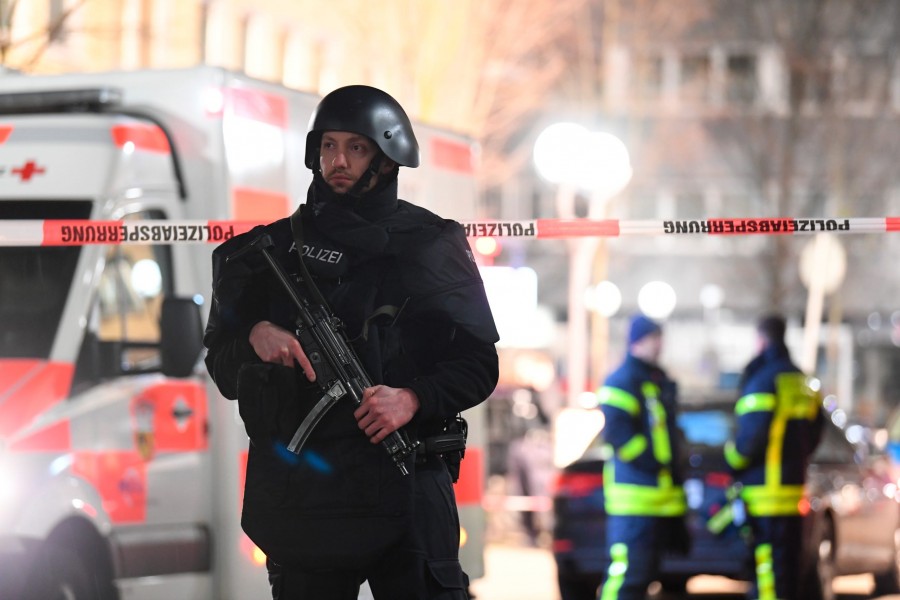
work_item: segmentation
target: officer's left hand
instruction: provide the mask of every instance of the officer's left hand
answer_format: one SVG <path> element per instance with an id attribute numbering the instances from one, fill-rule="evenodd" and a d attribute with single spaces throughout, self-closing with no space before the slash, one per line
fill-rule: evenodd
<path id="1" fill-rule="evenodd" d="M 364 390 L 362 403 L 356 410 L 354 414 L 359 426 L 369 438 L 372 443 L 379 443 L 389 435 L 410 421 L 419 407 L 419 402 L 415 393 L 410 388 L 394 388 L 383 385 L 377 385 Z"/>

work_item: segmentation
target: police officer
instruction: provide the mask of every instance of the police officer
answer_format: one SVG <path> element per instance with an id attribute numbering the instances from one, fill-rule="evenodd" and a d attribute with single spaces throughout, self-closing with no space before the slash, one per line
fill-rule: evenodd
<path id="1" fill-rule="evenodd" d="M 802 521 L 800 509 L 809 458 L 820 440 L 824 417 L 816 381 L 802 373 L 792 361 L 785 343 L 786 322 L 780 315 L 770 315 L 760 320 L 757 327 L 758 354 L 747 364 L 741 378 L 740 395 L 735 408 L 736 426 L 734 438 L 725 445 L 725 457 L 742 485 L 741 495 L 745 503 L 753 538 L 756 579 L 752 596 L 760 600 L 801 600 L 798 576 L 802 539 Z"/>
<path id="2" fill-rule="evenodd" d="M 468 579 L 458 561 L 459 529 L 451 472 L 458 469 L 459 452 L 439 452 L 428 441 L 453 429 L 455 415 L 486 400 L 498 380 L 497 333 L 479 274 L 461 226 L 397 197 L 399 166 L 418 167 L 419 149 L 410 121 L 401 106 L 389 94 L 369 86 L 353 85 L 337 89 L 323 98 L 311 119 L 306 140 L 305 164 L 314 174 L 306 200 L 292 216 L 255 229 L 222 244 L 213 255 L 214 299 L 205 336 L 207 367 L 224 397 L 237 400 L 251 442 L 241 527 L 266 554 L 274 600 L 356 600 L 361 583 L 367 579 L 376 600 L 459 600 L 467 598 Z M 239 260 L 226 260 L 265 232 L 272 237 L 274 258 L 294 282 L 309 276 L 337 317 L 375 385 L 366 389 L 360 406 L 345 397 L 318 423 L 298 456 L 284 449 L 303 416 L 321 397 L 310 358 L 295 336 L 296 308 L 258 254 L 244 253 Z M 411 475 L 403 476 L 379 442 L 401 429 L 421 450 L 407 461 Z"/>
<path id="3" fill-rule="evenodd" d="M 630 322 L 627 354 L 622 364 L 608 376 L 599 392 L 600 405 L 605 419 L 604 436 L 611 453 L 604 466 L 604 487 L 607 547 L 609 564 L 598 598 L 602 600 L 644 600 L 649 584 L 657 577 L 662 550 L 668 548 L 684 552 L 687 543 L 683 520 L 686 504 L 676 460 L 677 440 L 675 422 L 677 386 L 658 365 L 662 344 L 661 326 L 643 315 L 636 315 Z"/>

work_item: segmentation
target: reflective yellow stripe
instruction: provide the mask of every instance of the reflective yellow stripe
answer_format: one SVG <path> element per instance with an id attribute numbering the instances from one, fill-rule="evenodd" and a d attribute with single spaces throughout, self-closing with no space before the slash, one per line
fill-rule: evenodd
<path id="1" fill-rule="evenodd" d="M 735 408 L 735 415 L 740 416 L 750 412 L 774 411 L 776 404 L 776 395 L 769 393 L 755 393 L 742 396 L 737 402 Z"/>
<path id="2" fill-rule="evenodd" d="M 602 386 L 598 393 L 598 400 L 600 405 L 609 405 L 620 409 L 632 416 L 636 416 L 640 414 L 640 405 L 638 399 L 633 395 L 625 391 L 618 388 L 607 386 Z"/>
<path id="3" fill-rule="evenodd" d="M 619 592 L 623 584 L 628 568 L 628 548 L 626 544 L 622 543 L 615 543 L 610 548 L 610 556 L 611 560 L 606 581 L 603 585 L 599 600 L 617 600 Z"/>
<path id="4" fill-rule="evenodd" d="M 772 548 L 770 544 L 763 544 L 756 547 L 755 551 L 756 569 L 757 584 L 758 590 L 758 600 L 777 600 L 775 586 L 775 579 L 773 567 Z"/>
<path id="5" fill-rule="evenodd" d="M 816 418 L 821 404 L 819 394 L 810 387 L 808 377 L 801 373 L 782 373 L 776 377 L 776 389 L 778 401 L 777 412 L 784 413 L 787 419 L 812 420 Z"/>
<path id="6" fill-rule="evenodd" d="M 645 436 L 641 434 L 637 434 L 626 443 L 621 446 L 617 454 L 619 458 L 625 462 L 630 462 L 644 452 L 647 447 L 647 440 Z"/>
<path id="7" fill-rule="evenodd" d="M 736 447 L 733 441 L 730 440 L 726 442 L 724 449 L 724 455 L 727 463 L 734 469 L 741 470 L 747 467 L 750 463 L 750 459 L 739 452 Z"/>
<path id="8" fill-rule="evenodd" d="M 604 467 L 604 479 L 605 484 L 604 497 L 605 509 L 608 514 L 621 515 L 652 516 L 682 516 L 686 510 L 685 496 L 682 487 L 674 485 L 670 472 L 664 469 L 659 475 L 656 486 L 618 483 L 615 479 L 615 468 L 613 462 L 607 462 Z"/>
<path id="9" fill-rule="evenodd" d="M 799 504 L 804 495 L 804 485 L 766 485 L 756 486 L 750 485 L 744 487 L 741 494 L 746 503 L 748 513 L 754 516 L 777 516 L 796 515 L 800 514 Z"/>
<path id="10" fill-rule="evenodd" d="M 667 415 L 664 407 L 659 400 L 660 388 L 656 385 L 647 381 L 642 386 L 642 393 L 646 399 L 650 417 L 652 445 L 655 459 L 664 466 L 670 464 L 672 459 L 672 451 L 666 421 Z"/>

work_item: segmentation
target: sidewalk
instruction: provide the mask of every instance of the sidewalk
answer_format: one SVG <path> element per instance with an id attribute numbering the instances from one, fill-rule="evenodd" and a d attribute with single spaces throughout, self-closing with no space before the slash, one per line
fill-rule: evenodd
<path id="1" fill-rule="evenodd" d="M 471 591 L 474 595 L 474 600 L 560 600 L 556 580 L 556 567 L 551 552 L 545 549 L 495 543 L 490 543 L 485 550 L 485 577 L 472 581 Z"/>

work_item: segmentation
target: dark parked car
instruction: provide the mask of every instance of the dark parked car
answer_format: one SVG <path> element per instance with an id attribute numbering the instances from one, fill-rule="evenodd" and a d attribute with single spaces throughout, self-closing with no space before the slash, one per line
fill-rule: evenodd
<path id="1" fill-rule="evenodd" d="M 900 507 L 894 497 L 896 486 L 891 485 L 885 456 L 866 456 L 847 440 L 843 431 L 828 420 L 826 430 L 809 469 L 807 518 L 805 524 L 804 579 L 809 587 L 808 600 L 832 600 L 831 581 L 840 574 L 874 573 L 878 594 L 900 593 Z M 753 573 L 747 541 L 748 527 L 732 524 L 716 536 L 707 531 L 707 521 L 722 507 L 732 480 L 723 458 L 722 447 L 734 428 L 733 404 L 717 396 L 681 404 L 677 423 L 683 435 L 682 465 L 689 511 L 686 521 L 692 542 L 688 555 L 664 555 L 660 583 L 667 592 L 684 591 L 688 578 L 702 574 L 720 575 L 737 580 L 751 580 Z M 554 527 L 553 546 L 562 600 L 593 600 L 605 569 L 603 490 L 602 472 L 604 457 L 602 430 L 581 457 L 559 471 L 553 490 Z"/>

